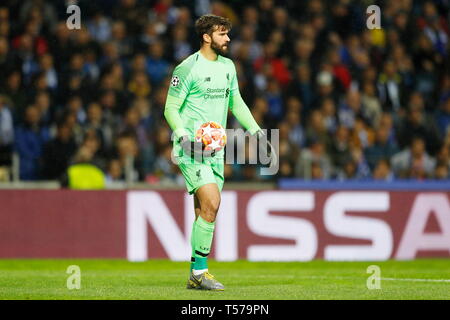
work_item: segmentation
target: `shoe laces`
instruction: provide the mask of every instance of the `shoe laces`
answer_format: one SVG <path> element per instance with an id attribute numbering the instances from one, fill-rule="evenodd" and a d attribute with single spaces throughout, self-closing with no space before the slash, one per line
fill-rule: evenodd
<path id="1" fill-rule="evenodd" d="M 214 276 L 208 272 L 205 272 L 205 278 L 212 280 L 214 280 Z"/>

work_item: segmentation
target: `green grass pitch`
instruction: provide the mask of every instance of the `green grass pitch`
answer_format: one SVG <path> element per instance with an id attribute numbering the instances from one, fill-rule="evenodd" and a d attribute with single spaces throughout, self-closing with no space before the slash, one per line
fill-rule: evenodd
<path id="1" fill-rule="evenodd" d="M 330 262 L 318 260 L 307 262 L 250 262 L 246 261 L 226 262 L 209 261 L 209 269 L 225 286 L 225 292 L 213 292 L 185 289 L 189 267 L 188 262 L 173 262 L 166 260 L 152 260 L 135 264 L 124 260 L 11 260 L 0 260 L 0 299 L 144 299 L 199 300 L 205 299 L 224 300 L 268 299 L 266 300 L 335 299 L 450 299 L 450 259 L 421 259 L 413 261 L 355 262 Z M 81 289 L 68 290 L 66 283 L 69 276 L 66 272 L 69 265 L 79 265 L 81 272 Z M 381 289 L 369 290 L 366 285 L 369 275 L 366 268 L 371 265 L 378 265 L 381 271 Z"/>

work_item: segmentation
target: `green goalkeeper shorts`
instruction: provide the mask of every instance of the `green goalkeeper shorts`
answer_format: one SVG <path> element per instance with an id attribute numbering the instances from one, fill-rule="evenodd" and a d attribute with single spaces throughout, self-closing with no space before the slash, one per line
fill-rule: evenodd
<path id="1" fill-rule="evenodd" d="M 181 161 L 178 165 L 184 177 L 187 190 L 190 194 L 195 193 L 197 189 L 206 184 L 213 183 L 217 184 L 220 193 L 222 189 L 224 182 L 224 160 L 212 158 L 204 162 L 190 161 L 185 162 Z"/>

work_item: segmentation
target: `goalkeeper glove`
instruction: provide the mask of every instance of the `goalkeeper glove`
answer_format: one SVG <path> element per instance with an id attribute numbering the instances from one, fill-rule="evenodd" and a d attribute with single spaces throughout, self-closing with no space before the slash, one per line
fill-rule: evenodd
<path id="1" fill-rule="evenodd" d="M 190 155 L 188 156 L 193 157 L 196 159 L 200 160 L 203 158 L 210 157 L 214 157 L 215 155 L 215 150 L 204 150 L 204 146 L 201 142 L 191 141 L 188 135 L 183 135 L 185 136 L 180 137 L 179 142 L 185 154 Z"/>
<path id="2" fill-rule="evenodd" d="M 276 152 L 272 145 L 269 141 L 266 134 L 265 134 L 263 130 L 259 130 L 253 135 L 256 135 L 258 141 L 259 155 L 266 156 L 270 157 L 272 165 L 276 165 L 277 161 L 277 157 Z M 262 164 L 266 164 L 268 163 L 264 163 Z"/>

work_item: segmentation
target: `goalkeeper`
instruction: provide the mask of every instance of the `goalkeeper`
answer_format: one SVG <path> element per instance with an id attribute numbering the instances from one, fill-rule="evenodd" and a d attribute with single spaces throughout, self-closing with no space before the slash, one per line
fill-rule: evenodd
<path id="1" fill-rule="evenodd" d="M 187 285 L 187 289 L 224 290 L 224 286 L 213 277 L 208 271 L 207 257 L 211 249 L 216 217 L 220 203 L 220 193 L 223 187 L 224 179 L 224 149 L 217 152 L 203 150 L 202 142 L 194 142 L 195 131 L 203 122 L 214 121 L 226 128 L 227 114 L 229 108 L 242 126 L 252 134 L 261 138 L 265 137 L 240 95 L 234 62 L 222 55 L 227 53 L 230 40 L 228 33 L 232 27 L 228 19 L 213 15 L 204 15 L 196 21 L 195 26 L 200 42 L 200 50 L 188 57 L 175 68 L 169 88 L 165 108 L 164 115 L 174 134 L 174 141 L 173 152 L 184 177 L 188 193 L 194 195 L 195 220 L 192 227 L 191 243 L 192 249 L 190 278 Z"/>

